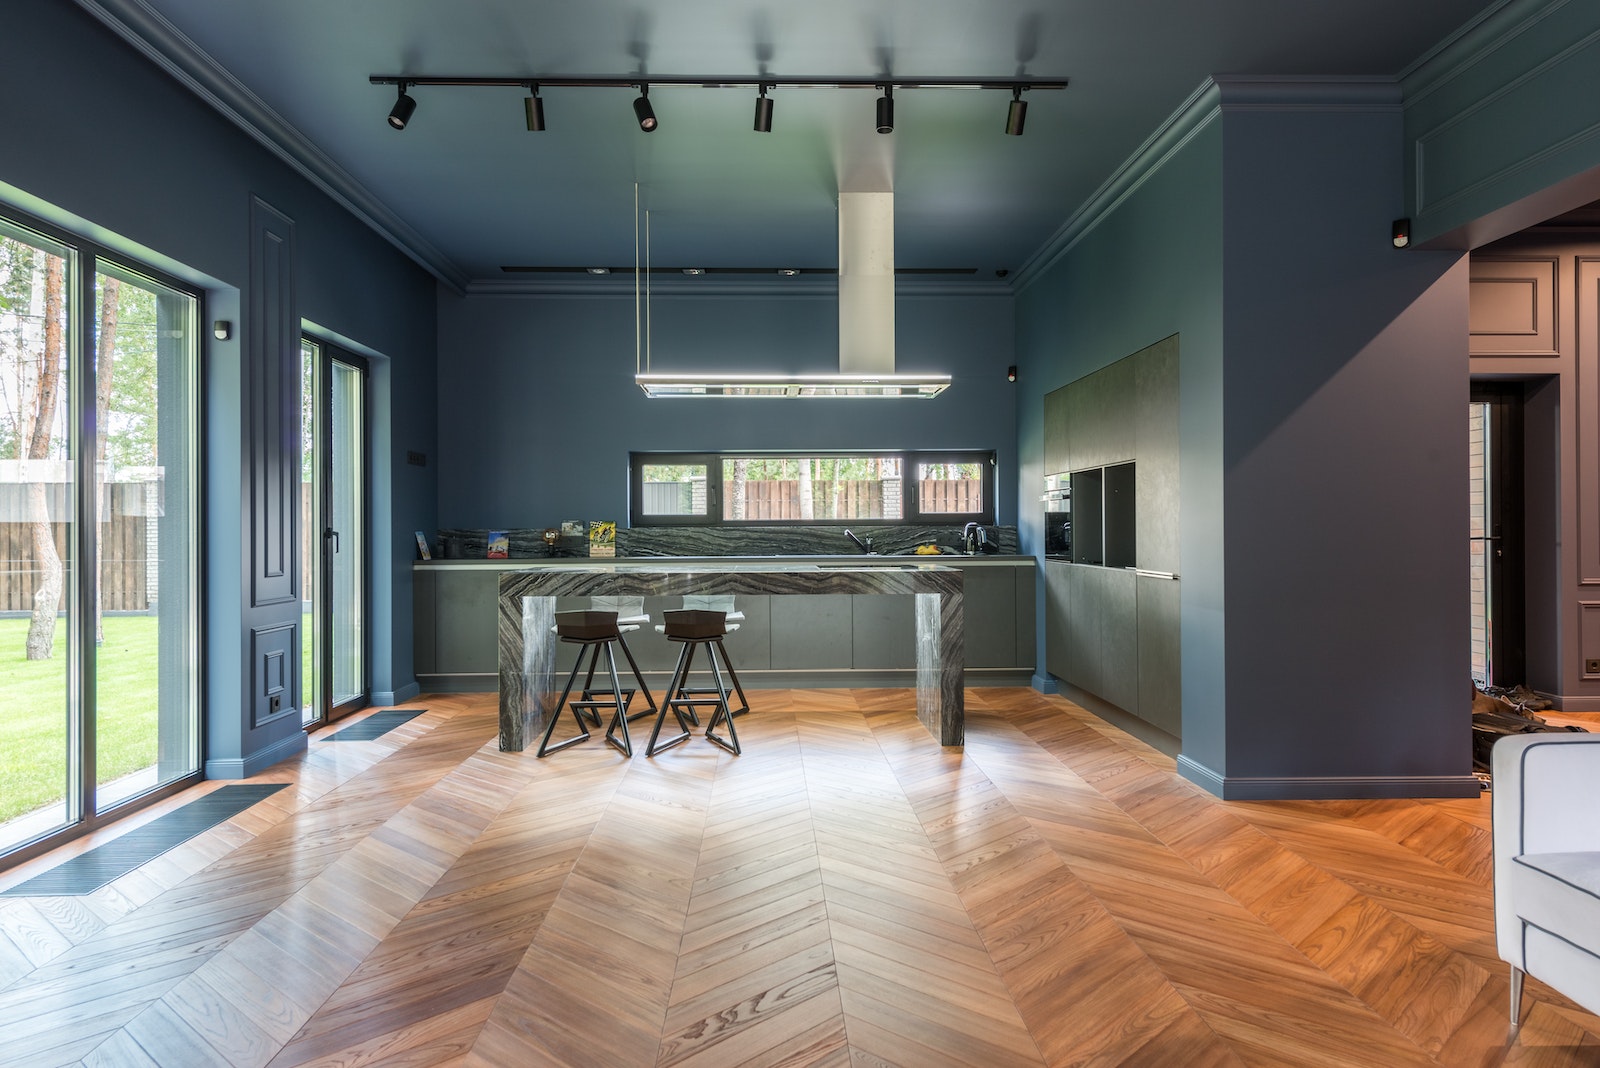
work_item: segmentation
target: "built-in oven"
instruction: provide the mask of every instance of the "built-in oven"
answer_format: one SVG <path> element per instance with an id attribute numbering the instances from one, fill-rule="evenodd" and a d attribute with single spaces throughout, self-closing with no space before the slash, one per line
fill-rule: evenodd
<path id="1" fill-rule="evenodd" d="M 1046 475 L 1044 494 L 1040 497 L 1044 507 L 1045 537 L 1045 554 L 1048 558 L 1068 560 L 1072 559 L 1072 526 L 1070 476 L 1065 473 Z"/>

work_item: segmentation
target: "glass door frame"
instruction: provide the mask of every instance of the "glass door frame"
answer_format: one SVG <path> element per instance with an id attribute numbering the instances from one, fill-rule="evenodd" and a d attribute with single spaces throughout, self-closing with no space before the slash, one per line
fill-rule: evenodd
<path id="1" fill-rule="evenodd" d="M 362 627 L 361 646 L 362 675 L 359 694 L 333 704 L 333 598 L 326 593 L 333 587 L 334 546 L 338 543 L 328 518 L 333 514 L 333 451 L 330 445 L 333 415 L 333 364 L 338 363 L 357 370 L 362 385 L 359 472 L 360 482 L 360 531 L 355 543 L 359 551 L 360 608 L 364 620 L 370 618 L 371 578 L 370 532 L 371 528 L 370 430 L 372 410 L 369 360 L 312 333 L 302 335 L 314 350 L 314 428 L 310 438 L 314 451 L 313 468 L 315 484 L 312 496 L 316 514 L 308 519 L 317 550 L 312 593 L 314 625 L 312 634 L 303 636 L 303 640 L 322 639 L 313 650 L 316 692 L 304 704 L 315 703 L 315 715 L 304 723 L 305 730 L 314 730 L 370 705 L 371 626 Z"/>
<path id="2" fill-rule="evenodd" d="M 206 714 L 208 635 L 205 606 L 209 556 L 204 519 L 208 464 L 205 442 L 205 352 L 201 324 L 207 321 L 206 292 L 133 256 L 127 256 L 75 232 L 55 226 L 9 204 L 0 204 L 5 221 L 66 248 L 64 369 L 67 377 L 66 403 L 69 464 L 73 472 L 74 526 L 69 539 L 74 561 L 66 562 L 62 605 L 71 607 L 66 626 L 67 728 L 65 822 L 0 853 L 0 870 L 13 867 L 177 794 L 203 781 L 208 724 Z M 106 263 L 193 299 L 188 397 L 192 461 L 182 473 L 189 481 L 195 548 L 188 601 L 196 655 L 191 693 L 196 766 L 186 774 L 100 808 L 96 745 L 97 653 L 93 632 L 100 565 L 96 534 L 101 504 L 94 441 L 99 418 L 95 388 L 98 317 L 97 278 Z"/>
<path id="3" fill-rule="evenodd" d="M 1485 405 L 1486 462 L 1488 467 L 1485 525 L 1489 627 L 1488 677 L 1491 685 L 1502 686 L 1524 683 L 1526 674 L 1524 509 L 1523 492 L 1523 409 L 1524 383 L 1520 382 L 1471 381 L 1470 404 Z"/>

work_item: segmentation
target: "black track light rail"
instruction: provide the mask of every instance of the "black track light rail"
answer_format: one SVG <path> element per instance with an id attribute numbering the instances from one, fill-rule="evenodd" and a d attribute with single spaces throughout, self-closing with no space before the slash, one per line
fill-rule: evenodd
<path id="1" fill-rule="evenodd" d="M 1064 78 L 1051 79 L 1022 76 L 988 78 L 871 76 L 858 78 L 770 76 L 740 76 L 718 77 L 672 75 L 535 76 L 448 76 L 375 74 L 368 78 L 373 85 L 397 85 L 403 88 L 435 86 L 468 87 L 519 87 L 528 89 L 561 88 L 634 88 L 672 86 L 703 88 L 753 88 L 770 90 L 790 88 L 879 89 L 920 89 L 924 88 L 1021 91 L 1059 90 L 1067 88 L 1070 82 Z"/>

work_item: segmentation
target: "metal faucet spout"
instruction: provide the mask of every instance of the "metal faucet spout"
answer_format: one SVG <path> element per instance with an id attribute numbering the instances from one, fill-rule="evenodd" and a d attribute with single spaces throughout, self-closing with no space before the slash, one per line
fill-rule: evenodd
<path id="1" fill-rule="evenodd" d="M 846 528 L 844 531 L 845 536 L 851 540 L 863 553 L 873 554 L 873 550 L 871 546 L 871 539 L 869 538 L 864 541 L 853 533 L 850 529 Z"/>

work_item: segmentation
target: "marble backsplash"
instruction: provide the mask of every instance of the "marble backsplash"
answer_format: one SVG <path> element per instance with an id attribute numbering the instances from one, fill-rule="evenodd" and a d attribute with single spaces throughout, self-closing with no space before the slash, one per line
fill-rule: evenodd
<path id="1" fill-rule="evenodd" d="M 850 555 L 859 551 L 844 533 L 846 526 L 705 527 L 647 527 L 616 530 L 616 553 L 622 557 L 810 555 Z M 934 544 L 951 553 L 960 552 L 962 526 L 918 526 L 861 524 L 847 526 L 859 537 L 870 542 L 875 551 L 884 555 L 907 553 L 922 544 Z M 510 558 L 584 557 L 588 555 L 587 540 L 581 537 L 561 537 L 552 548 L 543 539 L 545 528 L 507 528 Z M 431 547 L 436 559 L 484 559 L 488 532 L 484 529 L 439 529 Z M 1014 555 L 1020 552 L 1016 526 L 988 526 L 984 529 L 997 541 L 999 554 Z"/>

